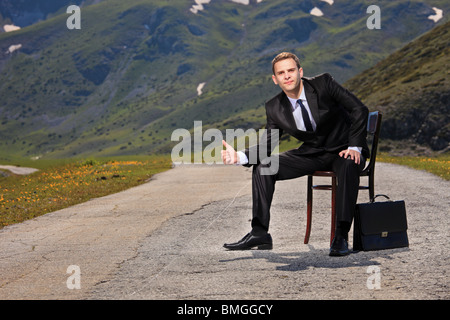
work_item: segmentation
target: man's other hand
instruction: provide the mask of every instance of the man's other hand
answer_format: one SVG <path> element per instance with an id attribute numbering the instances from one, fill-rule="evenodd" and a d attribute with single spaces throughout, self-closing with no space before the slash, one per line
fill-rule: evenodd
<path id="1" fill-rule="evenodd" d="M 340 152 L 339 155 L 340 156 L 346 159 L 350 157 L 351 160 L 355 160 L 353 161 L 357 164 L 360 164 L 360 154 L 358 151 L 350 149 L 347 149 Z"/>
<path id="2" fill-rule="evenodd" d="M 225 140 L 222 140 L 223 145 L 225 148 L 226 149 L 221 151 L 222 159 L 224 164 L 236 164 L 238 161 L 238 155 L 237 153 L 232 146 L 228 144 Z"/>

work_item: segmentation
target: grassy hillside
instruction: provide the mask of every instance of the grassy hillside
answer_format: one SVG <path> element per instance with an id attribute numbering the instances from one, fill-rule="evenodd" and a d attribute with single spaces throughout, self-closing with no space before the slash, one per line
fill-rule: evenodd
<path id="1" fill-rule="evenodd" d="M 270 80 L 270 61 L 276 53 L 286 50 L 295 51 L 301 58 L 306 74 L 310 76 L 327 70 L 342 82 L 375 64 L 413 39 L 434 27 L 435 23 L 427 17 L 434 13 L 432 6 L 442 8 L 446 13 L 450 7 L 447 1 L 379 1 L 382 12 L 382 30 L 366 29 L 368 1 L 337 1 L 332 6 L 322 1 L 265 1 L 246 6 L 227 1 L 213 1 L 196 15 L 189 11 L 194 1 L 107 0 L 82 9 L 82 30 L 67 30 L 66 25 L 67 14 L 63 14 L 15 32 L 0 34 L 0 154 L 4 157 L 10 156 L 52 158 L 146 154 L 169 152 L 174 144 L 170 139 L 173 130 L 179 128 L 192 129 L 194 121 L 202 121 L 204 130 L 211 127 L 219 129 L 261 127 L 264 123 L 263 102 L 279 90 Z M 309 14 L 313 7 L 319 7 L 325 15 L 319 17 Z M 10 45 L 22 44 L 22 49 L 7 54 Z M 204 82 L 203 95 L 197 96 L 197 86 Z"/>
<path id="2" fill-rule="evenodd" d="M 430 150 L 445 152 L 449 150 L 450 136 L 450 84 L 448 69 L 450 62 L 450 22 L 437 27 L 412 42 L 371 68 L 348 81 L 346 85 L 358 95 L 368 105 L 383 112 L 383 120 L 381 137 L 382 141 L 381 150 L 393 152 L 399 154 L 423 154 Z"/>

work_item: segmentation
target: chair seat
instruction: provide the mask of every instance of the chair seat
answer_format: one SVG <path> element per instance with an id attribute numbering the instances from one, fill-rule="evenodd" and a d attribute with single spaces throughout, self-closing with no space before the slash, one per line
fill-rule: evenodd
<path id="1" fill-rule="evenodd" d="M 336 176 L 335 172 L 331 171 L 316 171 L 311 175 L 316 176 L 320 176 L 331 177 Z"/>
<path id="2" fill-rule="evenodd" d="M 311 176 L 323 177 L 327 177 L 336 178 L 336 176 L 335 172 L 331 171 L 315 171 Z M 333 186 L 332 184 L 329 184 L 325 185 L 311 185 L 312 190 L 313 189 L 324 190 L 332 190 Z"/>

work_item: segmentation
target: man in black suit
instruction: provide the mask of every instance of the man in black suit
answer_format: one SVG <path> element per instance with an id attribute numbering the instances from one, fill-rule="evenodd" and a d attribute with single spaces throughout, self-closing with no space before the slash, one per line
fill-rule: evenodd
<path id="1" fill-rule="evenodd" d="M 342 256 L 348 254 L 348 234 L 352 221 L 358 193 L 359 175 L 369 155 L 366 139 L 366 126 L 368 114 L 368 108 L 350 92 L 337 83 L 328 73 L 311 78 L 303 77 L 303 70 L 298 59 L 294 54 L 285 52 L 276 56 L 272 62 L 273 82 L 283 90 L 265 104 L 267 117 L 266 134 L 258 144 L 238 153 L 224 141 L 225 150 L 221 151 L 224 164 L 240 164 L 253 167 L 252 179 L 253 215 L 250 232 L 238 242 L 224 245 L 228 250 L 263 249 L 272 249 L 272 239 L 269 233 L 270 208 L 277 180 L 291 179 L 310 174 L 317 170 L 332 170 L 336 172 L 338 181 L 336 205 L 337 224 L 335 237 L 330 248 L 330 256 Z M 277 171 L 267 175 L 267 162 L 263 161 L 260 150 L 267 150 L 267 158 L 277 143 L 272 138 L 276 132 L 279 138 L 284 131 L 303 142 L 300 147 L 277 155 L 278 164 Z"/>

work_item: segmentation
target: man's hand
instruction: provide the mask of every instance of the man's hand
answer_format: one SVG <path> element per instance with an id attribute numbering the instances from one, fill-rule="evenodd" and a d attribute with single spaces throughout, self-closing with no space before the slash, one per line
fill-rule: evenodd
<path id="1" fill-rule="evenodd" d="M 224 164 L 236 164 L 238 160 L 238 155 L 237 153 L 232 146 L 227 143 L 226 141 L 222 140 L 223 145 L 225 148 L 226 149 L 221 151 L 222 159 Z"/>
<path id="2" fill-rule="evenodd" d="M 360 164 L 360 154 L 358 151 L 350 149 L 348 149 L 341 151 L 339 154 L 339 156 L 344 157 L 346 160 L 349 156 L 350 158 L 350 159 L 355 161 L 356 164 Z"/>

